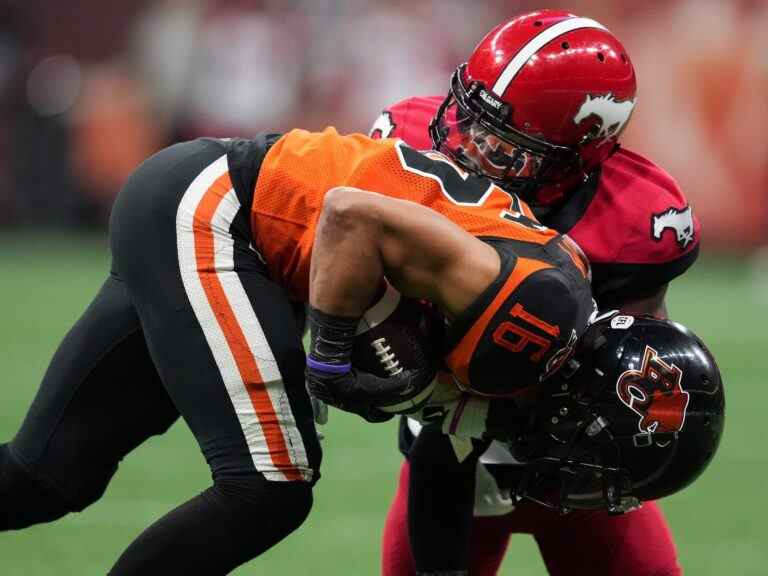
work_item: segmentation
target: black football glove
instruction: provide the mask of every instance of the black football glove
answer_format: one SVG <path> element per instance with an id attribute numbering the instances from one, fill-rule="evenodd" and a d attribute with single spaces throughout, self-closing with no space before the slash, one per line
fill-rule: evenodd
<path id="1" fill-rule="evenodd" d="M 358 318 L 341 317 L 327 314 L 310 307 L 309 317 L 310 331 L 310 348 L 307 360 L 306 379 L 307 389 L 314 397 L 340 409 L 358 414 L 369 422 L 382 422 L 390 419 L 394 416 L 374 407 L 397 403 L 402 398 L 401 393 L 412 390 L 414 386 L 421 388 L 427 385 L 434 378 L 434 370 L 431 366 L 422 370 L 404 370 L 395 376 L 381 377 L 351 368 L 351 357 Z"/>
<path id="2" fill-rule="evenodd" d="M 392 418 L 394 414 L 386 412 L 375 407 L 396 403 L 403 391 L 415 386 L 424 386 L 424 380 L 430 377 L 417 370 L 404 370 L 395 376 L 385 378 L 353 369 L 343 374 L 329 373 L 308 364 L 306 372 L 306 382 L 308 390 L 315 398 L 340 409 L 357 414 L 370 422 L 383 422 Z"/>

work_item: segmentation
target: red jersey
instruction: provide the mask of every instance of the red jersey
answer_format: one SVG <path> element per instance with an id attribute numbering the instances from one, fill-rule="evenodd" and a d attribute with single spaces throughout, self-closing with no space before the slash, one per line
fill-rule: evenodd
<path id="1" fill-rule="evenodd" d="M 303 301 L 308 298 L 310 261 L 316 226 L 325 193 L 334 187 L 347 186 L 415 202 L 439 212 L 473 235 L 544 245 L 559 234 L 539 224 L 526 204 L 487 180 L 466 173 L 437 151 L 423 155 L 400 141 L 392 139 L 374 140 L 360 134 L 340 135 L 331 127 L 319 134 L 295 129 L 278 138 L 265 155 L 257 176 L 251 211 L 251 221 L 255 244 L 266 262 L 271 276 L 288 290 L 293 298 Z"/>
<path id="2" fill-rule="evenodd" d="M 564 203 L 539 218 L 542 223 L 575 240 L 589 258 L 593 273 L 592 284 L 595 297 L 603 307 L 618 304 L 628 295 L 658 288 L 684 272 L 695 261 L 699 249 L 700 225 L 685 197 L 672 177 L 661 168 L 639 154 L 622 148 L 602 164 L 601 170 L 569 194 Z M 399 137 L 416 149 L 424 150 L 433 147 L 427 128 L 443 100 L 442 96 L 409 98 L 386 109 L 376 121 L 371 130 L 372 137 Z"/>

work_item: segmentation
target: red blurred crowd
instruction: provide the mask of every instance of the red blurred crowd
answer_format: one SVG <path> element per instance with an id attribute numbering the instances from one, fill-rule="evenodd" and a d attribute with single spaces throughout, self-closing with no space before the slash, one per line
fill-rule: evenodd
<path id="1" fill-rule="evenodd" d="M 504 18 L 550 3 L 529 1 L 404 0 L 77 0 L 0 0 L 0 225 L 103 225 L 113 197 L 129 172 L 146 156 L 171 142 L 201 135 L 242 136 L 297 127 L 316 129 L 332 124 L 344 131 L 366 131 L 382 107 L 407 96 L 441 94 L 447 90 L 450 73 L 488 29 Z M 600 20 L 621 38 L 637 66 L 640 100 L 623 142 L 653 158 L 677 177 L 704 223 L 704 242 L 745 248 L 768 242 L 768 105 L 768 53 L 761 46 L 768 23 L 768 2 L 757 0 L 573 0 L 560 7 Z"/>

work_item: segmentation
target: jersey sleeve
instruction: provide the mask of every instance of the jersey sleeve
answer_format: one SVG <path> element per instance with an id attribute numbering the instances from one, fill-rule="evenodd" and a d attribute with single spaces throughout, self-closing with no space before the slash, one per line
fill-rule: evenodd
<path id="1" fill-rule="evenodd" d="M 673 178 L 661 168 L 638 154 L 622 149 L 604 164 L 593 198 L 586 212 L 568 233 L 580 246 L 591 260 L 593 276 L 593 291 L 601 307 L 617 305 L 630 299 L 649 295 L 685 272 L 695 261 L 699 252 L 700 224 L 690 204 Z"/>
<path id="2" fill-rule="evenodd" d="M 429 134 L 429 124 L 436 114 L 442 100 L 442 97 L 435 96 L 431 97 L 413 97 L 396 103 L 384 109 L 378 117 L 371 128 L 369 134 L 373 138 L 399 138 L 403 140 L 410 146 L 418 150 L 428 150 L 432 148 L 432 143 Z"/>
<path id="3" fill-rule="evenodd" d="M 456 386 L 478 395 L 492 397 L 508 397 L 534 390 L 538 383 L 559 369 L 572 352 L 578 336 L 586 329 L 588 318 L 593 309 L 589 283 L 561 246 L 561 238 L 523 257 L 525 247 L 504 241 L 489 242 L 499 253 L 501 264 L 499 276 L 473 303 L 452 322 L 446 335 L 444 364 L 452 372 Z"/>

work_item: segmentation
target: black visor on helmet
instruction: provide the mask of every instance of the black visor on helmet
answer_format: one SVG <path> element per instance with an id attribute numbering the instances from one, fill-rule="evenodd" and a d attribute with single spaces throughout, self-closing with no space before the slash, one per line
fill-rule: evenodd
<path id="1" fill-rule="evenodd" d="M 449 94 L 443 102 L 430 126 L 430 134 L 435 148 L 453 158 L 466 169 L 492 179 L 502 186 L 518 192 L 522 189 L 532 188 L 561 179 L 572 171 L 578 164 L 578 155 L 572 148 L 552 144 L 525 134 L 510 124 L 511 110 L 509 106 L 487 90 L 481 83 L 472 81 L 467 88 L 463 80 L 466 65 L 462 65 L 453 73 Z"/>

